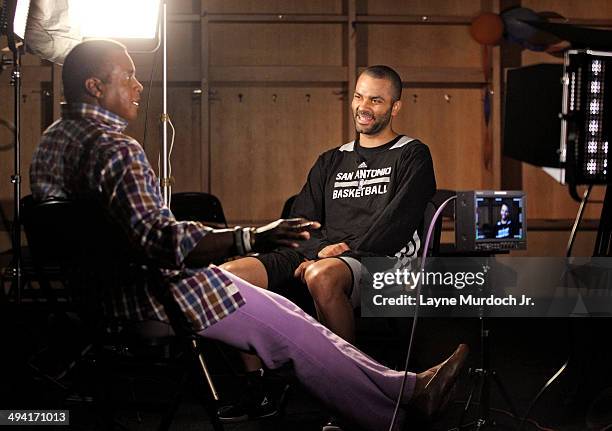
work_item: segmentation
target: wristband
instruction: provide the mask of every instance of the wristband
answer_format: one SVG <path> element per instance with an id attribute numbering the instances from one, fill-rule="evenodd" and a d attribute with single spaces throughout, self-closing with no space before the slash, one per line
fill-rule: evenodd
<path id="1" fill-rule="evenodd" d="M 252 251 L 251 234 L 251 228 L 242 228 L 242 245 L 245 252 L 244 254 L 248 254 Z"/>
<path id="2" fill-rule="evenodd" d="M 236 226 L 233 231 L 234 240 L 234 244 L 237 252 L 237 255 L 245 255 L 245 249 L 243 241 L 242 230 L 241 226 Z"/>

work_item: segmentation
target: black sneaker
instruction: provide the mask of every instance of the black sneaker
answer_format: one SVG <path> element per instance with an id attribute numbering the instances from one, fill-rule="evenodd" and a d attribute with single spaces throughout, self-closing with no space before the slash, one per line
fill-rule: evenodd
<path id="1" fill-rule="evenodd" d="M 241 398 L 235 404 L 222 407 L 218 410 L 218 417 L 221 422 L 226 423 L 230 423 L 241 422 L 249 420 L 267 418 L 277 416 L 283 410 L 286 400 L 286 396 L 289 389 L 289 385 L 285 383 L 281 383 L 279 378 L 272 378 L 262 369 L 256 371 L 247 373 L 246 380 L 247 384 L 244 392 Z"/>

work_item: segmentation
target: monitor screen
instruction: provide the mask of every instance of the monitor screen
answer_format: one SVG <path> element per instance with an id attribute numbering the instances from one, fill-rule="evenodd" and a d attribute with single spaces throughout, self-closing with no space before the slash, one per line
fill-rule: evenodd
<path id="1" fill-rule="evenodd" d="M 482 197 L 476 196 L 476 212 L 475 217 L 476 241 L 501 240 L 515 240 L 519 241 L 525 239 L 524 224 L 524 210 L 523 197 Z"/>

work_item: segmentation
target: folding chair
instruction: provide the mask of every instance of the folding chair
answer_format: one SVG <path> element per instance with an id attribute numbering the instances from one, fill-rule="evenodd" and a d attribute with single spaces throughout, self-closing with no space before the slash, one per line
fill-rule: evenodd
<path id="1" fill-rule="evenodd" d="M 110 307 L 105 290 L 126 282 L 126 277 L 150 277 L 151 273 L 144 264 L 150 264 L 127 243 L 124 233 L 105 216 L 105 212 L 93 203 L 62 200 L 51 200 L 39 203 L 28 202 L 24 224 L 35 267 L 40 268 L 50 265 L 58 267 L 71 293 L 71 301 L 81 320 L 82 324 L 91 335 L 92 348 L 86 351 L 93 353 L 97 382 L 94 400 L 102 419 L 107 426 L 113 426 L 112 405 L 107 398 L 104 388 L 109 370 L 116 367 L 111 361 L 132 362 L 131 355 L 122 355 L 131 343 L 145 343 L 151 346 L 168 346 L 171 340 L 179 340 L 184 344 L 185 350 L 192 358 L 190 362 L 202 375 L 208 387 L 205 406 L 215 431 L 222 431 L 223 427 L 216 416 L 218 396 L 200 350 L 198 337 L 189 330 L 185 319 L 174 302 L 168 301 L 164 302 L 170 321 L 170 326 L 160 322 L 139 323 L 134 324 L 110 318 L 102 312 L 104 307 Z M 178 390 L 160 424 L 159 430 L 169 429 L 180 400 L 180 390 Z M 157 358 L 144 358 L 154 366 L 160 365 Z M 138 360 L 137 367 L 144 363 Z"/>

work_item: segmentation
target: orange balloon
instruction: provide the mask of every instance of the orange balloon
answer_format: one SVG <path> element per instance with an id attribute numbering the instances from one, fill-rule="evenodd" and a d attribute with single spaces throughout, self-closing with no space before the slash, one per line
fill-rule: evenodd
<path id="1" fill-rule="evenodd" d="M 473 39 L 479 43 L 485 45 L 495 45 L 499 43 L 502 37 L 504 28 L 503 22 L 499 15 L 487 12 L 477 16 L 472 20 L 470 28 L 470 33 Z"/>

